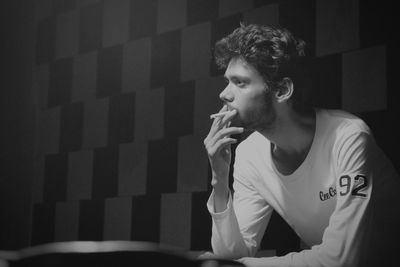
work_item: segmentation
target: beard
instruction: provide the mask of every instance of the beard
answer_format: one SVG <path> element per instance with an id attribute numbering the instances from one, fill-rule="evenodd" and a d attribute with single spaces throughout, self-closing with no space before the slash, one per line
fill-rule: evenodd
<path id="1" fill-rule="evenodd" d="M 262 102 L 260 102 L 257 106 L 251 107 L 248 111 L 239 112 L 237 116 L 232 119 L 230 125 L 236 127 L 242 127 L 248 131 L 253 131 L 253 130 L 257 131 L 272 130 L 274 126 L 276 118 L 276 112 L 272 104 L 272 95 L 269 91 L 265 96 Z"/>

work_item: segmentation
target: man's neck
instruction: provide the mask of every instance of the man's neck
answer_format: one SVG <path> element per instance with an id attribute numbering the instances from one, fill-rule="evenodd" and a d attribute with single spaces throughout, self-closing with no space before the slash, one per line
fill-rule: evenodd
<path id="1" fill-rule="evenodd" d="M 291 110 L 288 112 L 282 113 L 278 113 L 277 116 L 274 127 L 270 130 L 260 131 L 260 133 L 270 140 L 273 145 L 273 154 L 277 156 L 277 158 L 296 157 L 301 157 L 307 154 L 311 146 L 314 136 L 316 127 L 315 111 L 313 110 L 307 112 L 301 113 Z"/>

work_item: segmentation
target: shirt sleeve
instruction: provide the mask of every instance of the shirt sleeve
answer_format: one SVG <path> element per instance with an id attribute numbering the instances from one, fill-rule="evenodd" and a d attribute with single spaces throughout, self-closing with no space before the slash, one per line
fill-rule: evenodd
<path id="1" fill-rule="evenodd" d="M 236 152 L 236 158 L 234 168 L 234 180 L 233 185 L 234 193 L 229 195 L 229 199 L 226 211 L 218 213 L 214 213 L 214 191 L 212 192 L 207 204 L 210 213 L 212 218 L 212 235 L 211 242 L 214 254 L 220 257 L 232 259 L 236 259 L 248 256 L 254 256 L 258 249 L 264 232 L 266 228 L 272 213 L 272 209 L 248 180 L 254 178 L 255 174 L 250 165 L 242 158 L 242 154 L 239 148 Z"/>
<path id="2" fill-rule="evenodd" d="M 376 148 L 375 142 L 369 132 L 360 131 L 356 131 L 338 139 L 333 151 L 334 155 L 334 161 L 337 177 L 336 185 L 337 195 L 337 201 L 335 209 L 330 218 L 328 226 L 325 230 L 322 239 L 322 243 L 314 246 L 309 249 L 298 252 L 293 252 L 281 257 L 259 258 L 244 258 L 240 260 L 248 266 L 299 266 L 310 267 L 329 266 L 333 267 L 338 266 L 358 266 L 361 254 L 365 248 L 363 247 L 366 243 L 369 206 L 372 190 L 372 180 L 375 179 L 376 170 L 374 160 Z"/>

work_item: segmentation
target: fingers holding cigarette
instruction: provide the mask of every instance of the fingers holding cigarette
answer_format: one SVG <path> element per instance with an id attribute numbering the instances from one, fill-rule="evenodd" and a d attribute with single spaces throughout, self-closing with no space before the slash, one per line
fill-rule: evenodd
<path id="1" fill-rule="evenodd" d="M 222 117 L 231 112 L 232 111 L 225 111 L 221 112 L 213 114 L 210 115 L 210 119 L 214 119 L 218 117 Z"/>

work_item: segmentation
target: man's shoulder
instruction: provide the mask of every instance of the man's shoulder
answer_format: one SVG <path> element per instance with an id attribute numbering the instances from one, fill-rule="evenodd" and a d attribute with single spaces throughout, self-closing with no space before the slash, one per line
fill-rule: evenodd
<path id="1" fill-rule="evenodd" d="M 355 133 L 361 132 L 370 133 L 370 129 L 363 119 L 356 115 L 346 111 L 337 109 L 336 110 L 332 109 L 321 109 L 317 111 L 319 115 L 320 120 L 319 121 L 321 127 L 325 129 L 327 133 L 338 135 L 336 134 L 341 133 L 345 135 Z"/>
<path id="2" fill-rule="evenodd" d="M 246 134 L 242 139 L 238 145 L 236 149 L 236 154 L 244 153 L 248 156 L 255 153 L 261 148 L 268 146 L 269 141 L 262 135 L 259 132 L 255 131 L 254 132 Z"/>

